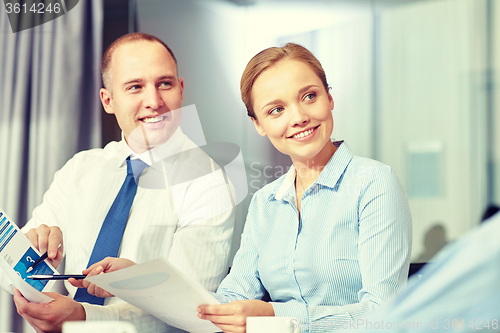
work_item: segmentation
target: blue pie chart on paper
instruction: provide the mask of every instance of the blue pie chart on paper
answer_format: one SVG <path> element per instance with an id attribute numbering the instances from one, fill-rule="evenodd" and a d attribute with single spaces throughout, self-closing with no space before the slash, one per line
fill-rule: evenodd
<path id="1" fill-rule="evenodd" d="M 169 274 L 165 272 L 154 272 L 156 273 L 151 273 L 122 280 L 116 281 L 109 284 L 110 287 L 123 290 L 134 290 L 145 289 L 153 287 L 161 284 L 166 281 L 170 278 Z"/>

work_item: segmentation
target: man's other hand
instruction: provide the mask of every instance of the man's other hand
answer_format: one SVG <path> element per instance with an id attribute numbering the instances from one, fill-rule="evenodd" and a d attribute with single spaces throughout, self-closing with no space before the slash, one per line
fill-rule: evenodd
<path id="1" fill-rule="evenodd" d="M 108 257 L 96 263 L 95 263 L 88 268 L 81 272 L 88 277 L 104 273 L 107 273 L 135 265 L 136 263 L 130 260 L 123 258 L 118 258 Z M 95 296 L 100 297 L 110 297 L 115 296 L 110 293 L 99 287 L 85 280 L 77 280 L 72 278 L 68 280 L 73 286 L 80 288 L 87 288 L 88 293 Z"/>

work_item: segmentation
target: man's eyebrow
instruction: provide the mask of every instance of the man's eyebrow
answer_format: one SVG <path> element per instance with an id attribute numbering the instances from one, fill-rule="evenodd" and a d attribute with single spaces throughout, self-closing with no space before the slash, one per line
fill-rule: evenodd
<path id="1" fill-rule="evenodd" d="M 176 76 L 172 75 L 164 75 L 166 76 L 162 76 L 157 79 L 159 81 L 168 79 L 169 80 L 175 80 L 177 79 Z"/>
<path id="2" fill-rule="evenodd" d="M 133 78 L 135 79 L 131 79 L 123 83 L 123 86 L 126 86 L 130 84 L 136 83 L 140 83 L 144 82 L 144 80 L 140 78 Z M 176 76 L 174 75 L 166 75 L 158 78 L 157 77 L 157 81 L 168 80 L 176 80 Z"/>
<path id="3" fill-rule="evenodd" d="M 135 78 L 123 83 L 122 86 L 124 86 L 134 83 L 139 83 L 143 82 L 143 79 L 137 78 Z"/>

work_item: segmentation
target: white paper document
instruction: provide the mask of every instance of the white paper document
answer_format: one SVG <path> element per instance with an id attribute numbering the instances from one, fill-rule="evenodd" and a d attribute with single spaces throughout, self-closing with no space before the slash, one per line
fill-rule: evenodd
<path id="1" fill-rule="evenodd" d="M 37 265 L 28 275 L 26 271 L 41 255 L 24 234 L 20 230 L 16 224 L 8 217 L 2 209 L 0 209 L 0 267 L 11 281 L 13 287 L 17 288 L 28 301 L 38 303 L 47 303 L 54 300 L 41 292 L 49 290 L 55 282 L 44 280 L 38 281 L 27 279 L 27 276 L 32 274 L 49 275 L 58 274 L 57 270 L 50 265 L 46 260 Z"/>
<path id="2" fill-rule="evenodd" d="M 221 304 L 197 282 L 192 280 L 173 266 L 165 258 L 159 258 L 148 262 L 113 272 L 86 278 L 86 280 L 100 287 L 127 302 L 147 312 L 172 326 L 194 333 L 201 333 L 220 332 L 221 330 L 209 321 L 197 318 L 197 309 L 200 304 Z"/>

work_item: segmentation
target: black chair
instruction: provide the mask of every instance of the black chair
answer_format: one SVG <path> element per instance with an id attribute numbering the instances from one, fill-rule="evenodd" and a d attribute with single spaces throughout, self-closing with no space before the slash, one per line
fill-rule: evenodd
<path id="1" fill-rule="evenodd" d="M 410 263 L 409 270 L 408 278 L 417 273 L 426 263 Z"/>

